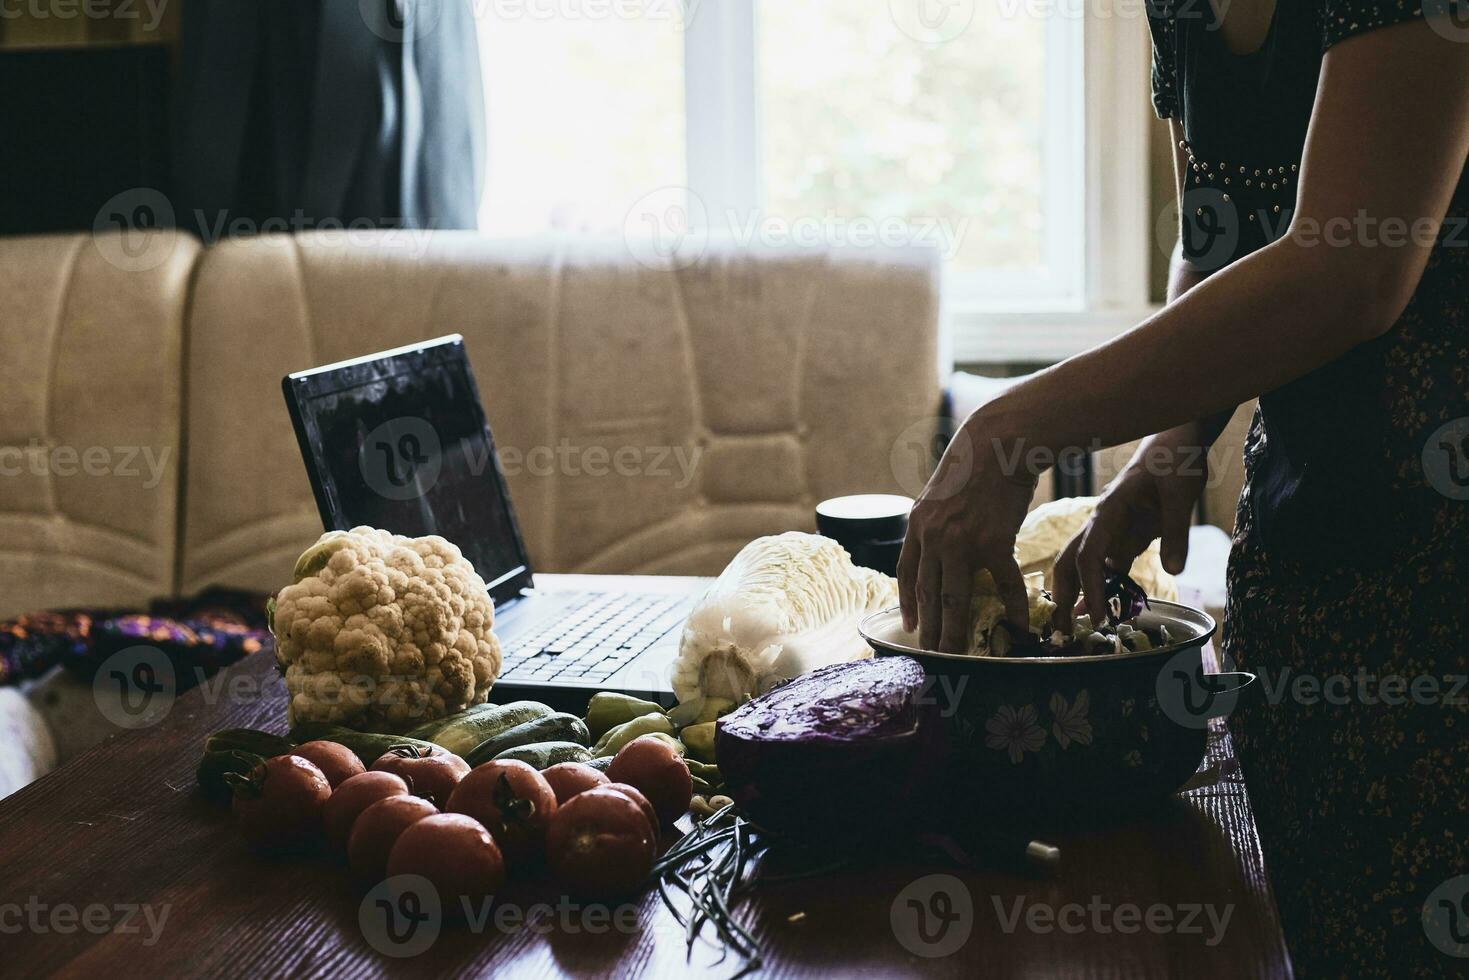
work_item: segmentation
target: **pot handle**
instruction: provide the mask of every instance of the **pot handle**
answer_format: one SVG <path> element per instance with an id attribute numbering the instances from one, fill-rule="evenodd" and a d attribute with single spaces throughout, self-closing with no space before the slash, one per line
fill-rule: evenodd
<path id="1" fill-rule="evenodd" d="M 1203 675 L 1204 680 L 1210 685 L 1210 694 L 1219 695 L 1235 694 L 1247 688 L 1257 680 L 1257 674 L 1245 671 L 1226 671 L 1224 672 Z"/>

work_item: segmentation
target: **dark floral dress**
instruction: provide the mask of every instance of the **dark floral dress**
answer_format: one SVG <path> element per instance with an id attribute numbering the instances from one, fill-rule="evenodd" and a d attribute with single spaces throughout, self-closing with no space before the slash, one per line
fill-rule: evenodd
<path id="1" fill-rule="evenodd" d="M 1317 371 L 1262 397 L 1245 448 L 1245 474 L 1230 563 L 1225 656 L 1262 677 L 1230 720 L 1297 975 L 1305 977 L 1469 976 L 1469 904 L 1469 664 L 1469 183 L 1462 175 L 1445 225 L 1413 301 L 1392 330 Z M 1190 162 L 1182 204 L 1185 251 L 1202 266 L 1218 268 L 1282 235 L 1293 211 L 1299 164 L 1324 51 L 1356 34 L 1424 16 L 1422 3 L 1405 0 L 1280 0 L 1264 46 L 1247 56 L 1227 51 L 1208 0 L 1150 0 L 1156 109 L 1181 121 Z"/>

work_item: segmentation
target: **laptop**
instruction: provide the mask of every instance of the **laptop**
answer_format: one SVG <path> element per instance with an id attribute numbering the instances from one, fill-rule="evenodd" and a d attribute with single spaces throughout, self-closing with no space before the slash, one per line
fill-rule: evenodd
<path id="1" fill-rule="evenodd" d="M 671 706 L 674 700 L 669 679 L 683 625 L 705 581 L 671 578 L 666 589 L 649 588 L 649 579 L 618 576 L 581 576 L 590 589 L 539 591 L 461 336 L 454 335 L 288 375 L 281 384 L 324 528 L 331 530 L 367 525 L 410 536 L 437 534 L 456 544 L 484 580 L 495 605 L 495 631 L 502 644 L 503 666 L 492 692 L 493 701 L 537 700 L 559 709 L 580 712 L 593 692 L 618 691 Z"/>

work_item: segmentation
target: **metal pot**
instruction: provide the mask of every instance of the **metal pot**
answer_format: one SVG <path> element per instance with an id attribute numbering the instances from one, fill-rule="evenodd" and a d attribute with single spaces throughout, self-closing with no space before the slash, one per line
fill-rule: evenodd
<path id="1" fill-rule="evenodd" d="M 920 648 L 914 635 L 903 630 L 897 608 L 870 615 L 860 625 L 860 632 L 879 656 L 910 656 L 923 665 L 930 683 L 928 692 L 943 720 L 947 753 L 946 784 L 955 795 L 954 805 L 1019 819 L 1093 817 L 1154 805 L 1172 795 L 1195 774 L 1206 753 L 1209 720 L 1228 714 L 1239 694 L 1256 679 L 1248 673 L 1205 674 L 1201 651 L 1217 629 L 1208 613 L 1176 603 L 1153 599 L 1138 620 L 1142 627 L 1166 625 L 1177 643 L 1144 652 L 1075 657 L 997 658 L 947 654 Z"/>

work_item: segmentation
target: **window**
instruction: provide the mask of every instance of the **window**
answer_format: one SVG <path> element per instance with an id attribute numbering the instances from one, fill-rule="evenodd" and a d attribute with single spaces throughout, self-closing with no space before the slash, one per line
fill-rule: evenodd
<path id="1" fill-rule="evenodd" d="M 747 242 L 853 247 L 925 243 L 943 256 L 945 311 L 961 361 L 999 349 L 1006 356 L 1066 354 L 1134 321 L 1145 297 L 1150 224 L 1136 209 L 1146 209 L 1147 40 L 1141 16 L 1100 16 L 1089 2 L 993 0 L 476 0 L 487 98 L 489 163 L 480 227 L 489 234 L 516 235 L 552 231 L 648 236 L 657 255 L 689 237 L 712 234 Z"/>

